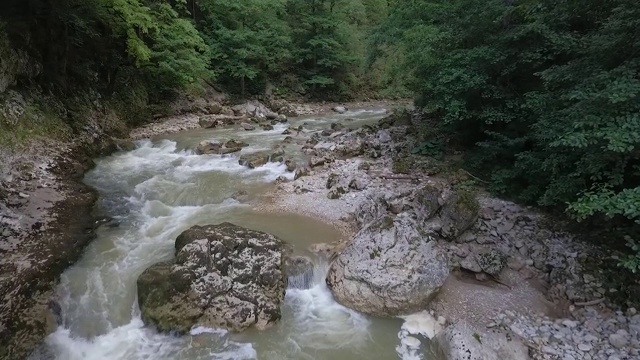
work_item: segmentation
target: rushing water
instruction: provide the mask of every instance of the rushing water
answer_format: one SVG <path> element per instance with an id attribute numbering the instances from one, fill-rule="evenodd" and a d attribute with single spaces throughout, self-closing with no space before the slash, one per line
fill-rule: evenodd
<path id="1" fill-rule="evenodd" d="M 420 320 L 374 319 L 343 307 L 334 301 L 324 282 L 327 265 L 325 260 L 317 258 L 313 279 L 307 289 L 289 288 L 286 295 L 282 321 L 266 331 L 251 330 L 240 334 L 232 334 L 220 329 L 194 328 L 190 334 L 181 337 L 156 332 L 141 321 L 136 296 L 136 278 L 151 264 L 173 257 L 175 236 L 195 224 L 214 224 L 227 221 L 246 227 L 271 233 L 293 245 L 296 252 L 312 256 L 306 249 L 311 243 L 335 241 L 340 235 L 334 228 L 311 219 L 295 215 L 260 214 L 233 199 L 232 194 L 245 190 L 250 195 L 258 195 L 271 188 L 270 183 L 280 175 L 288 176 L 283 165 L 271 164 L 252 170 L 239 165 L 237 156 L 196 155 L 190 150 L 202 139 L 240 138 L 252 145 L 242 152 L 267 149 L 284 138 L 281 134 L 286 125 L 277 125 L 273 131 L 240 131 L 233 129 L 196 130 L 138 142 L 136 150 L 120 153 L 98 160 L 96 168 L 86 175 L 86 183 L 96 188 L 101 195 L 97 212 L 114 219 L 97 230 L 97 239 L 88 246 L 81 260 L 65 272 L 57 289 L 64 321 L 32 359 L 44 357 L 65 360 L 90 359 L 340 359 L 415 359 L 426 358 L 415 351 L 421 341 L 407 334 L 420 332 Z M 295 126 L 304 123 L 306 128 L 323 128 L 333 121 L 343 121 L 354 126 L 379 119 L 384 113 L 384 109 L 369 109 L 345 114 L 295 120 Z"/>

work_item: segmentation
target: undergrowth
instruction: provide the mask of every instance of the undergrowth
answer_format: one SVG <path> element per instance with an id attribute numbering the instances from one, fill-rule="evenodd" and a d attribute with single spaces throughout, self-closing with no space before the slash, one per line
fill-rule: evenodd
<path id="1" fill-rule="evenodd" d="M 70 140 L 73 133 L 72 127 L 68 124 L 56 113 L 39 104 L 30 103 L 26 106 L 23 114 L 19 116 L 14 125 L 9 125 L 5 118 L 0 118 L 0 146 L 6 147 L 10 149 L 17 149 L 22 146 L 26 146 L 29 140 L 38 137 L 45 137 L 56 140 L 65 141 Z"/>

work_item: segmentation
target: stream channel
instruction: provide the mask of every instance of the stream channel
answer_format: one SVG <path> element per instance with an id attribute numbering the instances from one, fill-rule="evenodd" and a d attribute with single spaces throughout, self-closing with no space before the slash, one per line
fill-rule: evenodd
<path id="1" fill-rule="evenodd" d="M 337 304 L 323 281 L 328 263 L 307 250 L 311 244 L 338 240 L 341 234 L 330 225 L 296 214 L 267 214 L 254 212 L 251 206 L 234 200 L 234 193 L 245 191 L 250 198 L 257 199 L 274 188 L 273 181 L 279 176 L 293 177 L 282 164 L 270 163 L 254 170 L 238 164 L 238 155 L 195 155 L 192 149 L 202 140 L 238 138 L 250 144 L 242 153 L 267 150 L 284 139 L 283 130 L 303 124 L 305 131 L 319 131 L 337 120 L 351 128 L 374 123 L 385 115 L 385 108 L 367 108 L 336 114 L 296 118 L 269 131 L 246 131 L 233 128 L 191 130 L 136 142 L 136 150 L 118 153 L 96 160 L 97 166 L 86 174 L 85 182 L 99 191 L 100 199 L 95 212 L 113 219 L 97 229 L 97 237 L 86 249 L 81 259 L 63 274 L 57 290 L 63 321 L 56 331 L 48 336 L 40 350 L 31 356 L 32 360 L 44 358 L 64 360 L 95 359 L 189 359 L 263 359 L 267 360 L 302 359 L 328 360 L 357 359 L 433 359 L 417 348 L 417 338 L 407 336 L 407 319 L 383 319 L 368 317 Z M 136 296 L 136 279 L 148 266 L 173 257 L 175 237 L 193 225 L 217 224 L 225 221 L 275 235 L 293 246 L 296 253 L 312 257 L 316 264 L 313 281 L 302 289 L 290 287 L 287 291 L 281 322 L 264 331 L 251 330 L 236 335 L 219 329 L 195 328 L 184 337 L 159 333 L 142 323 Z"/>

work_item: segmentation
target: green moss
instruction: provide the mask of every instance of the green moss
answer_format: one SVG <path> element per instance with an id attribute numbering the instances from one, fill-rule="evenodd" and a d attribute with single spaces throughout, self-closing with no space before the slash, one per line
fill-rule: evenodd
<path id="1" fill-rule="evenodd" d="M 381 228 L 383 230 L 387 230 L 392 228 L 394 223 L 393 218 L 390 216 L 385 216 L 382 221 Z"/>
<path id="2" fill-rule="evenodd" d="M 480 344 L 482 344 L 481 340 L 481 336 L 477 333 L 475 332 L 474 331 L 473 336 Z"/>
<path id="3" fill-rule="evenodd" d="M 372 260 L 380 256 L 382 249 L 379 247 L 375 247 L 370 254 L 370 259 Z"/>
<path id="4" fill-rule="evenodd" d="M 392 171 L 397 174 L 409 174 L 413 166 L 413 163 L 409 157 L 401 155 L 395 158 L 394 158 L 392 166 Z"/>
<path id="5" fill-rule="evenodd" d="M 458 195 L 457 205 L 458 209 L 473 212 L 477 212 L 481 209 L 477 198 L 477 193 L 471 189 L 457 189 L 457 197 Z"/>
<path id="6" fill-rule="evenodd" d="M 13 149 L 18 149 L 23 146 L 31 139 L 38 137 L 45 136 L 50 139 L 65 141 L 70 140 L 73 130 L 59 115 L 40 104 L 28 104 L 24 112 L 12 126 L 4 118 L 0 118 L 0 146 L 4 146 Z"/>

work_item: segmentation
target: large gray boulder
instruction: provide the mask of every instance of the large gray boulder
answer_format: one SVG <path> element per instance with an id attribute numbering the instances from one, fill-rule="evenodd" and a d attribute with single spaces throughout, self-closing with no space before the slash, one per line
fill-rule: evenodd
<path id="1" fill-rule="evenodd" d="M 284 273 L 283 242 L 270 234 L 246 229 L 229 223 L 224 223 L 217 225 L 195 226 L 185 231 L 175 241 L 176 256 L 174 260 L 153 265 L 143 272 L 138 279 L 138 298 L 143 320 L 163 331 L 186 332 L 194 326 L 220 327 L 235 331 L 241 331 L 253 326 L 262 330 L 281 318 L 280 307 L 285 296 L 286 280 Z"/>
<path id="2" fill-rule="evenodd" d="M 448 262 L 446 256 L 429 237 L 422 234 L 417 230 L 418 226 L 408 213 L 402 213 L 394 218 L 388 215 L 377 218 L 355 235 L 346 248 L 331 265 L 327 278 L 327 284 L 338 302 L 348 307 L 364 313 L 379 316 L 393 316 L 413 313 L 424 309 L 444 283 L 449 273 Z"/>

